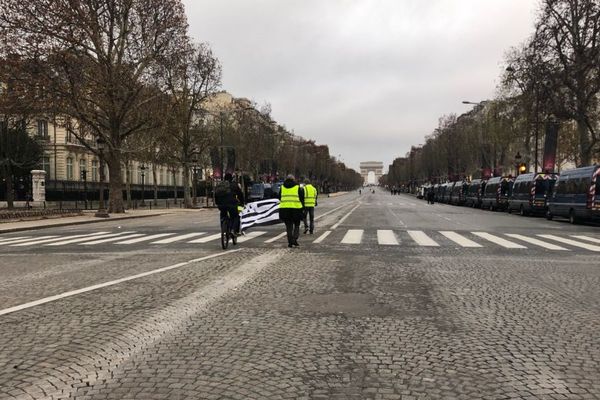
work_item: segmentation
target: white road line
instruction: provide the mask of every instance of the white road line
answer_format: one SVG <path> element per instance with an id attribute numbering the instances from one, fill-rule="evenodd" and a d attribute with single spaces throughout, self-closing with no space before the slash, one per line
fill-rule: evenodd
<path id="1" fill-rule="evenodd" d="M 527 242 L 547 249 L 552 250 L 565 251 L 569 251 L 566 248 L 550 243 L 526 236 L 518 234 L 506 234 L 506 236 L 507 236 Z"/>
<path id="2" fill-rule="evenodd" d="M 21 247 L 40 244 L 54 242 L 62 240 L 74 239 L 77 238 L 94 239 L 96 236 L 109 233 L 110 232 L 97 232 L 92 234 L 85 234 L 73 235 L 58 237 L 43 239 L 38 238 L 16 244 L 12 244 L 11 247 Z"/>
<path id="3" fill-rule="evenodd" d="M 360 202 L 359 204 L 358 204 L 338 221 L 331 229 L 334 230 L 350 216 L 361 204 Z"/>
<path id="4" fill-rule="evenodd" d="M 399 245 L 399 243 L 393 231 L 391 230 L 378 230 L 377 232 L 378 244 L 381 245 Z"/>
<path id="5" fill-rule="evenodd" d="M 595 238 L 587 236 L 581 235 L 571 235 L 572 237 L 583 240 L 589 241 L 591 242 L 600 244 L 600 239 Z"/>
<path id="6" fill-rule="evenodd" d="M 220 239 L 221 235 L 220 233 L 216 234 L 215 234 L 204 237 L 187 242 L 190 243 L 207 243 L 207 242 L 215 240 Z"/>
<path id="7" fill-rule="evenodd" d="M 313 243 L 317 244 L 322 242 L 325 238 L 331 234 L 331 231 L 325 231 L 323 234 L 313 241 Z"/>
<path id="8" fill-rule="evenodd" d="M 22 241 L 30 240 L 33 237 L 27 236 L 23 236 L 25 237 L 14 237 L 9 239 L 5 239 L 1 241 L 0 242 L 0 246 L 2 245 L 14 243 Z"/>
<path id="9" fill-rule="evenodd" d="M 338 210 L 352 203 L 353 202 L 348 202 L 331 210 L 317 216 L 316 215 L 314 219 L 317 220 Z"/>
<path id="10" fill-rule="evenodd" d="M 78 244 L 81 245 L 93 245 L 112 242 L 118 241 L 120 240 L 133 238 L 142 236 L 145 234 L 141 234 L 137 233 L 139 234 L 132 234 L 128 235 L 109 238 L 105 239 L 101 239 L 88 242 L 80 243 Z"/>
<path id="11" fill-rule="evenodd" d="M 163 233 L 159 234 L 155 234 L 138 238 L 136 238 L 119 242 L 115 243 L 118 244 L 134 244 L 159 238 L 162 237 L 173 235 L 175 233 Z"/>
<path id="12" fill-rule="evenodd" d="M 88 241 L 91 239 L 87 238 L 77 238 L 75 239 L 65 240 L 63 241 L 46 244 L 43 246 L 60 246 L 74 243 L 78 243 Z M 123 232 L 107 234 L 99 235 L 93 238 L 96 239 L 100 239 L 104 238 L 120 236 L 122 235 L 134 233 L 133 231 L 126 231 L 128 232 Z"/>
<path id="13" fill-rule="evenodd" d="M 483 247 L 483 246 L 453 231 L 440 231 L 438 232 L 447 238 L 463 247 L 470 248 L 478 248 Z"/>
<path id="14" fill-rule="evenodd" d="M 264 243 L 271 243 L 276 241 L 282 238 L 287 235 L 287 232 L 284 232 L 274 237 L 264 241 Z"/>
<path id="15" fill-rule="evenodd" d="M 153 244 L 167 244 L 172 243 L 183 240 L 192 238 L 206 234 L 206 232 L 194 232 L 196 233 L 191 233 L 180 235 L 173 237 L 156 241 L 150 243 Z"/>
<path id="16" fill-rule="evenodd" d="M 347 231 L 344 237 L 341 242 L 343 244 L 359 244 L 361 243 L 364 230 L 358 230 L 352 229 Z"/>
<path id="17" fill-rule="evenodd" d="M 521 245 L 507 240 L 497 236 L 484 232 L 472 232 L 473 234 L 482 238 L 498 245 L 505 248 L 514 249 L 526 249 L 527 247 Z"/>
<path id="18" fill-rule="evenodd" d="M 563 238 L 553 235 L 545 234 L 543 235 L 541 234 L 536 235 L 547 239 L 549 239 L 554 240 L 559 242 L 586 249 L 591 251 L 598 252 L 600 251 L 600 246 L 597 246 L 589 244 L 576 241 L 571 239 Z"/>
<path id="19" fill-rule="evenodd" d="M 428 236 L 422 231 L 415 231 L 409 230 L 407 232 L 416 243 L 421 246 L 435 247 L 439 247 L 439 244 L 432 239 Z"/>
<path id="20" fill-rule="evenodd" d="M 200 258 L 194 259 L 184 262 L 134 275 L 111 281 L 75 290 L 44 298 L 5 309 L 0 310 L 0 316 L 26 309 L 39 305 L 55 301 L 61 299 L 88 292 L 102 288 L 115 285 L 143 277 L 159 273 L 189 265 L 198 262 L 210 259 L 235 252 L 240 250 L 230 250 L 228 251 L 214 254 Z"/>
<path id="21" fill-rule="evenodd" d="M 237 243 L 243 243 L 247 241 L 257 237 L 263 235 L 267 233 L 266 231 L 253 231 L 255 232 L 250 232 L 245 235 L 238 237 Z"/>

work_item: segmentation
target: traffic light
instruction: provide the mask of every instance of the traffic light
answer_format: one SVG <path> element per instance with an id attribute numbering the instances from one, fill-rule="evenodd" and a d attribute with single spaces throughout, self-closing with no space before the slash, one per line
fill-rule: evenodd
<path id="1" fill-rule="evenodd" d="M 527 167 L 526 163 L 520 163 L 518 167 L 519 174 L 525 173 L 527 171 Z"/>

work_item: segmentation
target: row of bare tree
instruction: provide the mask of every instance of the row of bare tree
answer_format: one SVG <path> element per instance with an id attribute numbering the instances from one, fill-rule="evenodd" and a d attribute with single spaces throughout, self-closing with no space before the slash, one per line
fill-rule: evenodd
<path id="1" fill-rule="evenodd" d="M 207 44 L 197 42 L 188 35 L 187 20 L 181 0 L 0 0 L 0 114 L 6 123 L 21 124 L 28 119 L 46 115 L 57 121 L 107 164 L 110 178 L 109 212 L 124 212 L 122 170 L 133 160 L 172 166 L 183 169 L 186 205 L 191 206 L 189 185 L 191 168 L 199 163 L 209 163 L 209 149 L 226 145 L 235 147 L 238 168 L 244 173 L 260 174 L 261 162 L 269 158 L 271 170 L 275 164 L 279 172 L 295 172 L 335 185 L 356 186 L 360 176 L 330 156 L 327 148 L 295 136 L 270 120 L 268 107 L 260 111 L 243 109 L 231 114 L 206 108 L 221 87 L 221 65 Z M 95 145 L 98 139 L 106 145 L 104 151 Z"/>
<path id="2" fill-rule="evenodd" d="M 402 185 L 412 182 L 453 180 L 469 176 L 478 177 L 483 168 L 489 167 L 499 174 L 514 172 L 517 163 L 524 162 L 529 170 L 540 171 L 545 130 L 550 121 L 558 121 L 560 125 L 557 156 L 557 168 L 568 162 L 582 167 L 600 159 L 600 144 L 598 134 L 600 119 L 599 97 L 600 87 L 600 5 L 597 0 L 541 0 L 533 34 L 525 43 L 508 51 L 505 60 L 505 67 L 495 99 L 476 104 L 473 110 L 459 116 L 453 115 L 443 116 L 434 132 L 427 137 L 424 145 L 413 147 L 404 157 L 396 158 L 383 182 L 392 185 Z"/>

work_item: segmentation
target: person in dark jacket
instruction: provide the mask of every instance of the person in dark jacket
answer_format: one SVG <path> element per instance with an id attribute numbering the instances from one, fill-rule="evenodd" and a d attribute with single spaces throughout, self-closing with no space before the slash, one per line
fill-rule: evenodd
<path id="1" fill-rule="evenodd" d="M 220 211 L 220 217 L 222 221 L 228 214 L 232 217 L 234 230 L 238 235 L 240 232 L 240 219 L 238 210 L 238 206 L 244 206 L 245 202 L 244 195 L 240 187 L 237 183 L 233 182 L 233 178 L 232 174 L 228 173 L 224 175 L 224 180 L 230 185 L 230 192 L 218 199 L 218 207 Z"/>
<path id="2" fill-rule="evenodd" d="M 300 224 L 303 219 L 304 201 L 304 191 L 295 180 L 294 175 L 288 175 L 281 188 L 279 195 L 280 204 L 279 205 L 279 218 L 285 223 L 288 242 L 288 247 L 299 246 L 298 239 L 299 238 Z"/>

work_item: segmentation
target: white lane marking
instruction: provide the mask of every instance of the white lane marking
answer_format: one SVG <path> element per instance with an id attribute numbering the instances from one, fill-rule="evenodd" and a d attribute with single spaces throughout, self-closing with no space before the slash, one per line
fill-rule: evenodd
<path id="1" fill-rule="evenodd" d="M 282 238 L 287 235 L 287 232 L 284 232 L 274 237 L 264 241 L 264 243 L 271 243 L 276 241 Z"/>
<path id="2" fill-rule="evenodd" d="M 364 230 L 360 230 L 352 229 L 347 231 L 344 237 L 341 242 L 341 243 L 346 244 L 359 244 L 361 243 Z"/>
<path id="3" fill-rule="evenodd" d="M 338 221 L 331 229 L 334 230 L 350 216 L 361 204 L 360 202 L 359 204 L 358 204 Z"/>
<path id="4" fill-rule="evenodd" d="M 463 247 L 470 248 L 478 248 L 483 247 L 483 246 L 453 231 L 440 231 L 438 232 L 447 238 Z"/>
<path id="5" fill-rule="evenodd" d="M 416 204 L 414 203 L 406 203 L 410 206 L 416 206 Z"/>
<path id="6" fill-rule="evenodd" d="M 389 203 L 386 205 L 391 206 L 395 205 L 393 204 L 395 203 Z"/>
<path id="7" fill-rule="evenodd" d="M 120 240 L 133 238 L 137 237 L 144 236 L 144 234 L 138 234 L 131 234 L 123 236 L 114 237 L 110 238 L 95 240 L 88 242 L 79 243 L 79 245 L 93 245 L 112 242 L 118 241 Z"/>
<path id="8" fill-rule="evenodd" d="M 348 202 L 329 211 L 315 217 L 314 219 L 317 220 L 338 210 L 352 203 L 353 202 Z"/>
<path id="9" fill-rule="evenodd" d="M 570 235 L 575 238 L 600 244 L 600 239 L 595 238 L 587 236 L 581 235 Z"/>
<path id="10" fill-rule="evenodd" d="M 6 245 L 25 241 L 30 240 L 33 238 L 29 236 L 24 236 L 26 237 L 17 237 L 10 239 L 6 239 L 1 242 L 0 241 L 0 246 L 2 245 Z M 49 236 L 44 236 L 47 237 Z"/>
<path id="11" fill-rule="evenodd" d="M 391 230 L 378 230 L 377 232 L 378 244 L 381 245 L 399 245 L 399 243 L 393 231 Z"/>
<path id="12" fill-rule="evenodd" d="M 0 310 L 0 316 L 29 308 L 79 294 L 118 284 L 136 279 L 189 265 L 193 263 L 210 259 L 235 252 L 240 250 L 231 250 L 214 254 L 165 267 L 126 277 L 79 289 L 44 298 L 5 309 Z"/>
<path id="13" fill-rule="evenodd" d="M 159 234 L 155 234 L 138 238 L 136 238 L 119 242 L 115 243 L 118 244 L 134 244 L 159 238 L 167 236 L 174 235 L 174 233 L 163 233 Z"/>
<path id="14" fill-rule="evenodd" d="M 220 233 L 216 234 L 215 234 L 204 237 L 187 242 L 190 243 L 207 243 L 207 242 L 215 240 L 220 239 L 221 235 Z"/>
<path id="15" fill-rule="evenodd" d="M 97 233 L 73 235 L 58 237 L 43 239 L 38 238 L 16 244 L 10 245 L 13 247 L 21 247 L 40 244 L 54 242 L 62 240 L 66 240 L 78 238 L 83 238 L 91 240 L 100 235 L 110 233 L 108 232 L 95 232 Z"/>
<path id="16" fill-rule="evenodd" d="M 554 240 L 559 242 L 586 249 L 592 251 L 596 252 L 600 251 L 600 246 L 597 246 L 586 243 L 579 242 L 574 240 L 560 237 L 553 235 L 545 234 L 543 235 L 541 234 L 536 235 L 547 239 L 549 239 Z"/>
<path id="17" fill-rule="evenodd" d="M 432 239 L 428 236 L 422 231 L 415 231 L 409 230 L 407 232 L 416 243 L 421 246 L 435 247 L 439 247 L 439 244 Z"/>
<path id="18" fill-rule="evenodd" d="M 15 240 L 31 238 L 30 236 L 23 236 L 19 237 L 8 237 L 1 239 L 0 240 L 0 245 L 6 242 L 10 242 Z"/>
<path id="19" fill-rule="evenodd" d="M 547 249 L 552 250 L 565 251 L 569 251 L 566 248 L 550 243 L 526 236 L 518 234 L 506 234 L 507 236 L 527 242 Z"/>
<path id="20" fill-rule="evenodd" d="M 205 232 L 194 232 L 196 233 L 191 233 L 180 235 L 173 237 L 156 241 L 150 243 L 153 244 L 167 244 L 187 239 L 193 238 L 199 236 L 201 236 L 205 234 Z"/>
<path id="21" fill-rule="evenodd" d="M 243 236 L 238 237 L 237 243 L 243 243 L 247 241 L 257 237 L 263 235 L 267 233 L 266 231 L 253 231 L 255 232 L 250 232 Z"/>
<path id="22" fill-rule="evenodd" d="M 505 248 L 514 249 L 526 249 L 527 247 L 518 244 L 507 240 L 497 236 L 484 232 L 472 232 L 473 234 L 482 238 L 498 245 Z"/>
<path id="23" fill-rule="evenodd" d="M 43 245 L 46 246 L 60 246 L 68 244 L 84 242 L 84 241 L 88 241 L 91 239 L 87 238 L 75 238 L 77 239 L 62 240 L 64 241 L 50 243 Z M 98 239 L 117 236 L 121 236 L 121 235 L 133 233 L 133 231 L 128 231 L 130 232 L 125 232 L 106 234 L 95 236 L 94 239 Z"/>
<path id="24" fill-rule="evenodd" d="M 323 234 L 312 242 L 317 244 L 322 242 L 325 238 L 331 234 L 331 231 L 325 231 Z"/>

